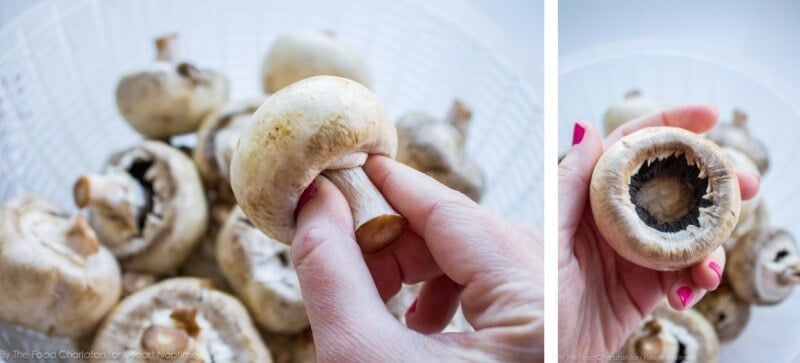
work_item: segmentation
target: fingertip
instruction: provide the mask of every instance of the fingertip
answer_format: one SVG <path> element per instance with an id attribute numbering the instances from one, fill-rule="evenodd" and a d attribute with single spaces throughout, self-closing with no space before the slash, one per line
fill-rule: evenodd
<path id="1" fill-rule="evenodd" d="M 696 304 L 696 302 L 700 300 L 705 292 L 706 291 L 685 281 L 680 281 L 671 288 L 667 298 L 670 305 L 674 310 L 682 311 L 690 308 Z"/>
<path id="2" fill-rule="evenodd" d="M 741 196 L 742 200 L 748 200 L 754 198 L 758 192 L 760 185 L 760 175 L 753 173 L 741 171 L 737 171 L 737 175 L 739 183 Z"/>

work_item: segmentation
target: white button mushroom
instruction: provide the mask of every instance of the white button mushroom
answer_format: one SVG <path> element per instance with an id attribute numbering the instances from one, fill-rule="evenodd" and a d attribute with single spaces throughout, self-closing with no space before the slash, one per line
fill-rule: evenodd
<path id="1" fill-rule="evenodd" d="M 236 293 L 246 305 L 261 328 L 273 333 L 295 333 L 305 330 L 309 325 L 297 276 L 289 257 L 289 250 L 287 246 L 268 237 L 252 225 L 238 206 L 231 213 L 218 236 L 217 245 L 217 256 L 220 268 Z"/>
<path id="2" fill-rule="evenodd" d="M 397 147 L 397 133 L 375 96 L 363 85 L 344 78 L 329 76 L 318 76 L 299 81 L 272 95 L 256 112 L 241 137 L 231 163 L 231 184 L 237 201 L 252 223 L 268 235 L 286 244 L 291 244 L 295 231 L 294 213 L 301 194 L 320 173 L 332 181 L 347 198 L 353 215 L 356 238 L 362 250 L 367 253 L 378 251 L 392 242 L 402 233 L 407 221 L 390 207 L 361 167 L 371 153 L 393 157 Z"/>
<path id="3" fill-rule="evenodd" d="M 245 126 L 249 123 L 254 112 L 263 103 L 264 98 L 231 103 L 209 115 L 203 122 L 197 134 L 197 144 L 193 151 L 193 157 L 206 186 L 219 200 L 233 205 L 235 201 L 230 185 L 230 167 L 231 159 L 240 135 Z"/>
<path id="4" fill-rule="evenodd" d="M 181 152 L 159 141 L 145 141 L 137 147 L 115 154 L 110 160 L 103 173 L 80 176 L 74 187 L 74 199 L 79 208 L 88 207 L 92 224 L 101 240 L 121 262 L 125 270 L 158 274 L 173 272 L 188 255 L 199 240 L 205 230 L 208 217 L 207 205 L 201 181 L 193 162 Z"/>
<path id="5" fill-rule="evenodd" d="M 95 234 L 82 215 L 70 217 L 47 202 L 35 197 L 20 197 L 8 201 L 0 207 L 0 298 L 0 319 L 51 335 L 65 337 L 80 337 L 92 332 L 94 328 L 119 299 L 121 290 L 120 269 L 112 254 L 98 244 Z"/>
<path id="6" fill-rule="evenodd" d="M 165 140 L 170 137 L 195 131 L 204 117 L 215 108 L 220 107 L 224 104 L 228 96 L 227 80 L 219 73 L 206 69 L 199 69 L 189 63 L 174 63 L 176 37 L 174 35 L 156 39 L 157 59 L 150 67 L 124 76 L 120 81 L 116 90 L 116 101 L 120 112 L 127 122 L 138 132 L 148 138 Z"/>
<path id="7" fill-rule="evenodd" d="M 713 325 L 720 341 L 725 342 L 733 340 L 741 334 L 749 321 L 751 309 L 751 305 L 738 297 L 726 281 L 713 291 L 709 291 L 698 303 L 694 308 L 700 313 Z"/>
<path id="8" fill-rule="evenodd" d="M 202 362 L 271 362 L 269 353 L 241 303 L 233 297 L 210 288 L 203 280 L 191 278 L 172 278 L 144 289 L 122 300 L 99 327 L 94 339 L 92 350 L 101 357 L 95 361 L 119 361 L 134 362 L 157 361 Z"/>
<path id="9" fill-rule="evenodd" d="M 210 216 L 208 225 L 206 231 L 200 241 L 189 256 L 184 262 L 179 269 L 179 275 L 202 278 L 208 280 L 214 288 L 227 292 L 232 291 L 223 274 L 217 261 L 217 238 L 221 229 L 231 212 L 233 207 L 226 203 L 216 202 L 210 208 Z"/>
<path id="10" fill-rule="evenodd" d="M 464 104 L 456 99 L 444 120 L 437 120 L 427 115 L 419 113 L 410 113 L 400 118 L 396 125 L 399 143 L 397 155 L 397 160 L 433 177 L 444 184 L 465 194 L 475 201 L 479 201 L 482 195 L 484 186 L 483 175 L 475 162 L 465 154 L 464 146 L 472 113 Z"/>
<path id="11" fill-rule="evenodd" d="M 371 78 L 362 59 L 343 41 L 338 39 L 331 33 L 309 30 L 285 33 L 278 37 L 266 56 L 262 66 L 263 88 L 266 93 L 271 94 L 288 85 L 297 81 L 314 76 L 323 75 L 339 76 L 353 80 L 369 87 Z"/>
<path id="12" fill-rule="evenodd" d="M 727 275 L 732 288 L 741 299 L 751 304 L 764 305 L 773 305 L 779 303 L 788 297 L 795 285 L 800 284 L 800 252 L 793 236 L 784 230 L 776 228 L 767 228 L 751 231 L 739 240 L 737 244 L 729 251 Z"/>
<path id="13" fill-rule="evenodd" d="M 603 122 L 605 135 L 608 135 L 621 125 L 627 122 L 665 108 L 665 106 L 659 102 L 642 96 L 638 90 L 634 90 L 627 93 L 624 99 L 610 106 L 604 115 Z"/>
<path id="14" fill-rule="evenodd" d="M 719 123 L 710 131 L 705 136 L 722 147 L 729 147 L 737 150 L 748 156 L 757 166 L 761 174 L 765 174 L 769 167 L 769 157 L 765 145 L 760 141 L 751 135 L 747 126 L 747 115 L 740 110 L 735 109 L 733 115 L 732 121 Z"/>
<path id="15" fill-rule="evenodd" d="M 734 167 L 720 148 L 712 142 L 689 131 L 672 127 L 651 127 L 640 130 L 622 138 L 608 148 L 597 163 L 593 172 L 590 189 L 591 208 L 598 229 L 615 251 L 628 260 L 645 267 L 662 271 L 673 271 L 688 267 L 698 262 L 722 244 L 731 234 L 738 220 L 741 197 Z"/>
<path id="16" fill-rule="evenodd" d="M 714 362 L 718 360 L 719 343 L 713 327 L 702 315 L 692 309 L 677 312 L 662 302 L 636 331 L 632 333 L 618 353 L 619 357 L 624 357 L 624 361 L 641 362 L 697 363 Z"/>
<path id="17" fill-rule="evenodd" d="M 748 200 L 742 200 L 740 206 L 740 215 L 739 220 L 731 236 L 727 241 L 736 240 L 756 226 L 760 216 L 756 214 L 757 209 L 761 204 L 761 193 Z M 743 153 L 735 149 L 727 147 L 722 148 L 737 171 L 749 172 L 761 176 L 759 169 L 751 159 Z M 726 240 L 726 248 L 730 246 Z"/>

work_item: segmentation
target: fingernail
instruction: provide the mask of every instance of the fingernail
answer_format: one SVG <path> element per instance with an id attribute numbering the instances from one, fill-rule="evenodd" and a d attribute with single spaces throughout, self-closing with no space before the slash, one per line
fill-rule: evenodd
<path id="1" fill-rule="evenodd" d="M 572 141 L 572 145 L 575 145 L 580 143 L 583 139 L 585 135 L 586 129 L 582 124 L 576 122 L 574 125 Z"/>
<path id="2" fill-rule="evenodd" d="M 307 187 L 301 195 L 297 204 L 295 212 L 295 217 L 306 204 L 313 199 L 317 191 L 317 187 L 316 180 L 313 180 L 311 184 Z"/>
<path id="3" fill-rule="evenodd" d="M 677 295 L 678 295 L 684 308 L 687 307 L 691 300 L 693 294 L 691 288 L 687 286 L 681 286 L 677 291 Z"/>
<path id="4" fill-rule="evenodd" d="M 709 263 L 709 268 L 713 270 L 716 274 L 718 277 L 720 284 L 722 280 L 722 270 L 721 266 L 717 263 L 713 261 Z"/>
<path id="5" fill-rule="evenodd" d="M 416 311 L 418 299 L 415 299 L 409 307 L 406 314 L 407 315 L 414 313 Z"/>

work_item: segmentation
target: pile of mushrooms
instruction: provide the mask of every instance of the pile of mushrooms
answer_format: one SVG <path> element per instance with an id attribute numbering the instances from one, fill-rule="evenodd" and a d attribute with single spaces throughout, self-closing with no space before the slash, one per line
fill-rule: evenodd
<path id="1" fill-rule="evenodd" d="M 603 123 L 605 135 L 609 135 L 616 129 L 623 124 L 627 122 L 657 111 L 666 108 L 661 102 L 644 97 L 639 90 L 633 90 L 626 94 L 624 99 L 610 106 L 604 115 L 603 119 Z"/>
<path id="2" fill-rule="evenodd" d="M 423 113 L 417 112 L 410 113 L 400 118 L 396 124 L 399 142 L 397 160 L 425 173 L 451 188 L 459 191 L 476 201 L 480 200 L 484 190 L 484 178 L 476 163 L 465 154 L 465 144 L 472 115 L 471 109 L 456 99 L 447 115 L 443 120 L 438 120 L 431 116 Z"/>
<path id="3" fill-rule="evenodd" d="M 361 168 L 370 155 L 395 156 L 398 145 L 398 132 L 369 88 L 370 76 L 362 59 L 332 33 L 301 31 L 280 35 L 271 48 L 262 65 L 265 94 L 228 102 L 228 82 L 222 74 L 177 60 L 177 36 L 171 35 L 156 39 L 157 61 L 143 69 L 123 76 L 116 87 L 116 102 L 121 115 L 145 140 L 112 155 L 99 172 L 82 174 L 72 185 L 72 197 L 79 210 L 74 217 L 36 197 L 18 197 L 0 207 L 0 320 L 53 337 L 64 337 L 99 361 L 273 362 L 316 362 L 315 347 L 298 280 L 288 254 L 295 227 L 295 210 L 301 193 L 320 175 L 330 179 L 348 199 L 354 219 L 355 235 L 364 253 L 376 252 L 392 243 L 405 230 L 406 220 L 389 205 Z M 444 121 L 413 113 L 400 121 L 403 160 L 478 201 L 483 189 L 483 176 L 463 150 L 472 111 L 457 100 Z M 418 290 L 405 288 L 387 309 L 406 311 Z M 470 329 L 460 312 L 445 331 L 464 331 Z M 171 145 L 174 136 L 196 135 L 197 145 Z"/>

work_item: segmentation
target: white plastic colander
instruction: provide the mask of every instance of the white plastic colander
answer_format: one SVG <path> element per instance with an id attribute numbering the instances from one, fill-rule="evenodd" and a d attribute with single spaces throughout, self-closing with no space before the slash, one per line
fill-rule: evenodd
<path id="1" fill-rule="evenodd" d="M 795 221 L 800 206 L 800 193 L 796 192 L 800 159 L 793 147 L 798 147 L 797 139 L 800 134 L 800 102 L 773 77 L 759 67 L 734 57 L 716 58 L 704 55 L 703 50 L 662 39 L 642 39 L 604 45 L 561 58 L 559 81 L 559 149 L 564 151 L 569 148 L 573 122 L 580 120 L 591 122 L 602 132 L 602 117 L 608 106 L 621 99 L 629 90 L 638 89 L 646 96 L 673 105 L 689 103 L 709 103 L 718 106 L 721 121 L 730 121 L 734 107 L 739 108 L 748 115 L 748 125 L 755 137 L 764 141 L 769 150 L 770 168 L 762 178 L 760 195 L 764 198 L 773 225 L 788 229 L 795 237 L 800 238 L 800 225 Z M 796 291 L 785 301 L 774 307 L 754 307 L 747 328 L 737 339 L 722 346 L 720 362 L 796 362 L 800 353 L 800 291 Z"/>
<path id="2" fill-rule="evenodd" d="M 413 109 L 444 116 L 454 97 L 462 100 L 474 110 L 467 149 L 486 174 L 487 188 L 482 205 L 510 220 L 543 222 L 542 113 L 538 86 L 520 74 L 519 60 L 505 59 L 503 49 L 510 44 L 498 29 L 474 10 L 457 0 L 433 1 L 413 0 L 391 1 L 200 1 L 196 0 L 148 1 L 45 1 L 35 5 L 0 32 L 0 202 L 21 194 L 38 194 L 72 211 L 71 184 L 82 173 L 98 170 L 110 153 L 135 144 L 140 138 L 123 120 L 115 107 L 114 92 L 118 80 L 125 72 L 147 65 L 154 57 L 152 42 L 156 36 L 174 32 L 179 34 L 179 54 L 200 66 L 217 69 L 229 76 L 232 101 L 260 94 L 260 64 L 265 53 L 278 34 L 289 30 L 306 28 L 330 30 L 350 43 L 365 58 L 373 77 L 373 89 L 393 119 Z M 35 338 L 18 332 L 16 328 L 0 325 L 0 351 L 47 349 L 68 344 L 61 341 Z"/>

